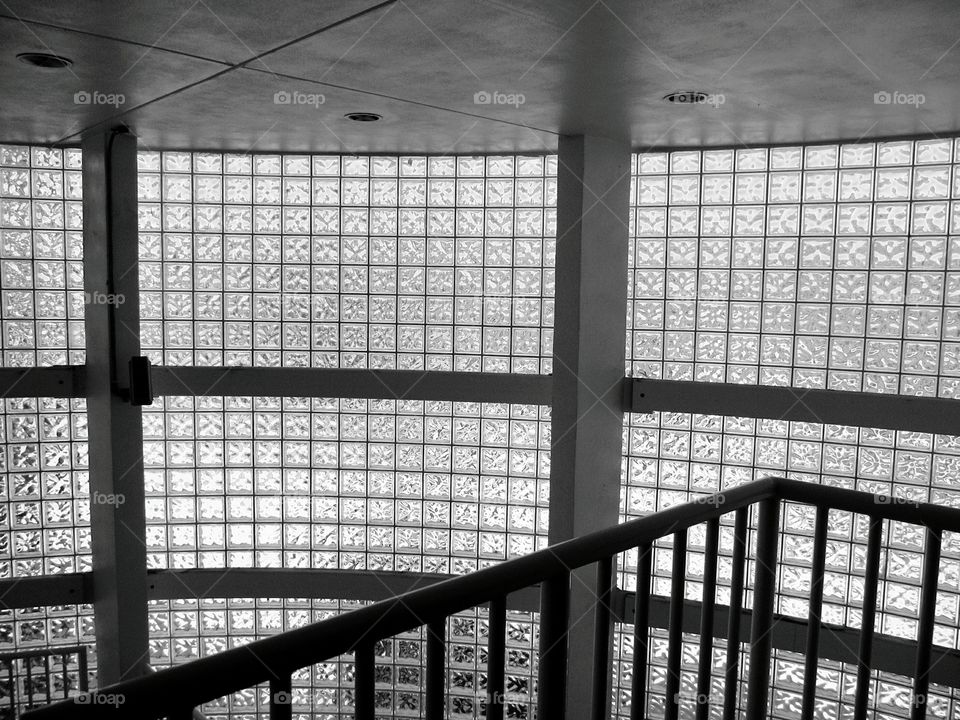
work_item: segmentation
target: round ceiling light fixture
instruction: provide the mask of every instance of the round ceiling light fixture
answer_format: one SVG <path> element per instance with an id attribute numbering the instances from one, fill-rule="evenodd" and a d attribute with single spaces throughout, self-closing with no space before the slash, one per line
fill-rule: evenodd
<path id="1" fill-rule="evenodd" d="M 709 97 L 708 93 L 702 91 L 688 90 L 683 90 L 670 93 L 664 96 L 663 100 L 671 103 L 692 105 L 699 104 L 703 104 L 707 102 Z"/>
<path id="2" fill-rule="evenodd" d="M 352 121 L 359 122 L 375 122 L 381 120 L 382 116 L 378 114 L 370 112 L 352 112 L 347 114 L 343 117 Z"/>
<path id="3" fill-rule="evenodd" d="M 62 69 L 70 67 L 73 63 L 72 59 L 50 53 L 34 52 L 26 52 L 17 55 L 17 59 L 22 63 L 36 67 L 46 69 Z"/>

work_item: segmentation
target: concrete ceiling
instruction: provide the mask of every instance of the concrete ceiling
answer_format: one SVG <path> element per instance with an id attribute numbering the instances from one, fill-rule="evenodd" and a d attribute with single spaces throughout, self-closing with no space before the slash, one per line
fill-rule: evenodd
<path id="1" fill-rule="evenodd" d="M 256 2 L 246 0 L 0 1 L 0 142 L 77 143 L 82 132 L 127 123 L 146 147 L 245 151 L 479 152 L 555 150 L 558 134 L 592 133 L 629 140 L 635 148 L 809 142 L 914 135 L 948 135 L 960 131 L 960 3 L 950 0 L 647 0 L 295 0 Z M 22 52 L 49 52 L 72 58 L 74 66 L 60 71 L 31 68 L 15 59 Z M 660 98 L 676 89 L 710 92 L 713 102 L 697 106 L 668 104 Z M 380 123 L 356 123 L 342 117 L 353 110 L 382 114 Z M 477 103 L 476 93 L 494 94 L 492 103 Z"/>

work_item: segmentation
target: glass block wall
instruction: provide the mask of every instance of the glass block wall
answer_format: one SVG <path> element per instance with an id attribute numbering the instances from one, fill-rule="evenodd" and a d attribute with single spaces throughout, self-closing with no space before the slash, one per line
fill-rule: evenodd
<path id="1" fill-rule="evenodd" d="M 387 157 L 236 155 L 143 152 L 139 156 L 141 332 L 142 348 L 155 364 L 334 367 L 549 373 L 552 350 L 556 183 L 556 158 L 523 156 L 467 157 Z"/>
<path id="2" fill-rule="evenodd" d="M 91 567 L 90 546 L 90 504 L 87 447 L 87 422 L 84 399 L 36 398 L 7 398 L 0 407 L 0 480 L 2 487 L 0 498 L 0 578 L 18 578 L 42 575 L 90 571 Z"/>
<path id="3" fill-rule="evenodd" d="M 784 148 L 651 153 L 634 156 L 627 333 L 627 374 L 638 377 L 792 386 L 800 403 L 805 389 L 814 388 L 955 397 L 960 383 L 960 247 L 957 237 L 958 153 L 953 141 L 920 141 Z M 960 436 L 677 413 L 625 415 L 621 515 L 624 520 L 773 474 L 894 496 L 902 502 L 927 501 L 959 507 Z M 877 630 L 898 637 L 915 638 L 923 536 L 897 523 L 885 526 Z M 866 518 L 831 516 L 824 621 L 858 626 L 863 583 Z M 813 513 L 791 505 L 783 515 L 776 611 L 805 618 Z M 953 536 L 945 538 L 935 642 L 956 648 L 959 544 Z M 687 593 L 690 600 L 702 598 L 703 528 L 690 535 Z M 792 717 L 791 685 L 801 674 L 778 672 L 774 690 L 776 716 Z M 718 602 L 728 603 L 732 518 L 723 526 Z M 654 592 L 667 594 L 671 554 L 668 541 L 654 551 Z M 616 710 L 626 714 L 629 698 L 628 668 L 622 663 Z M 663 660 L 656 653 L 650 679 L 663 693 Z M 635 587 L 635 557 L 623 564 L 622 585 Z M 892 701 L 893 690 L 874 693 L 877 706 Z M 619 636 L 621 660 L 631 653 L 628 636 Z M 695 662 L 697 649 L 692 637 L 684 658 Z M 851 709 L 844 704 L 825 713 L 842 716 Z M 654 695 L 652 709 L 664 699 Z"/>
<path id="4" fill-rule="evenodd" d="M 738 382 L 953 397 L 960 386 L 960 243 L 954 236 L 960 222 L 958 159 L 952 139 L 927 141 L 647 154 L 634 156 L 632 239 L 628 329 L 628 371 L 631 375 L 692 380 Z"/>
<path id="5" fill-rule="evenodd" d="M 84 305 L 82 259 L 82 197 L 81 158 L 79 149 L 65 149 L 0 145 L 0 321 L 2 325 L 0 362 L 5 366 L 82 364 L 84 360 Z"/>
<path id="6" fill-rule="evenodd" d="M 342 600 L 276 599 L 206 599 L 151 601 L 149 617 L 151 658 L 155 668 L 180 664 L 361 607 L 363 603 Z M 488 627 L 486 610 L 480 609 L 450 617 L 447 624 L 447 704 L 445 718 L 481 718 L 486 694 L 487 645 Z M 423 628 L 376 643 L 376 714 L 399 718 L 422 717 L 426 650 Z M 325 720 L 353 717 L 355 668 L 352 654 L 302 669 L 293 676 L 292 708 L 294 718 Z M 507 617 L 505 718 L 532 718 L 536 699 L 534 685 L 537 669 L 538 615 L 511 610 Z M 205 704 L 202 709 L 207 718 L 245 717 L 268 718 L 268 688 L 264 685 Z"/>
<path id="7" fill-rule="evenodd" d="M 144 409 L 144 456 L 146 469 L 148 562 L 151 567 L 304 567 L 448 573 L 464 573 L 544 547 L 547 539 L 549 492 L 549 410 L 545 407 L 497 404 L 300 398 L 168 397 Z"/>

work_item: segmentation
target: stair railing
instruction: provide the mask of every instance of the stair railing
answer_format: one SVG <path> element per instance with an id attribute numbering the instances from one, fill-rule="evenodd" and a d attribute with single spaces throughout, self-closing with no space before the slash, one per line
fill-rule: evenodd
<path id="1" fill-rule="evenodd" d="M 812 719 L 829 510 L 847 511 L 871 517 L 854 720 L 865 720 L 869 701 L 870 664 L 883 519 L 922 525 L 927 530 L 911 720 L 925 718 L 942 531 L 960 532 L 960 510 L 929 504 L 895 504 L 871 494 L 770 477 L 553 546 L 537 552 L 193 662 L 98 690 L 101 701 L 61 702 L 29 712 L 26 720 L 69 720 L 96 717 L 187 720 L 200 704 L 268 682 L 270 720 L 291 720 L 292 673 L 350 652 L 355 653 L 355 711 L 357 720 L 375 720 L 375 646 L 378 641 L 426 626 L 425 719 L 444 719 L 446 621 L 449 616 L 482 605 L 489 605 L 487 719 L 503 720 L 506 601 L 509 593 L 540 585 L 540 616 L 538 718 L 553 720 L 565 717 L 571 571 L 590 565 L 596 565 L 595 595 L 600 599 L 611 597 L 615 556 L 638 549 L 631 718 L 645 718 L 652 543 L 672 535 L 673 549 L 665 708 L 665 720 L 676 720 L 679 714 L 684 592 L 688 528 L 706 523 L 704 590 L 697 688 L 701 696 L 709 695 L 715 671 L 711 652 L 720 518 L 733 512 L 735 534 L 722 718 L 738 718 L 740 627 L 747 555 L 748 512 L 758 504 L 757 533 L 745 716 L 749 720 L 767 717 L 781 502 L 785 501 L 816 506 L 816 515 L 802 720 Z M 592 704 L 594 720 L 601 720 L 610 708 L 610 671 L 606 653 L 597 653 Z M 610 603 L 600 601 L 594 618 L 597 647 L 609 646 L 612 622 Z M 697 720 L 707 719 L 711 707 L 701 702 L 696 709 Z"/>

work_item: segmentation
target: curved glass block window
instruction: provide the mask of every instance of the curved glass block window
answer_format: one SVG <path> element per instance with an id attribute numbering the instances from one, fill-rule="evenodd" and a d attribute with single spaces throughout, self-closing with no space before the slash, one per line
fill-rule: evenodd
<path id="1" fill-rule="evenodd" d="M 149 614 L 151 662 L 155 668 L 181 664 L 365 606 L 359 601 L 306 599 L 216 599 L 151 601 Z M 480 608 L 455 615 L 447 620 L 447 670 L 445 718 L 476 720 L 485 717 L 488 626 L 486 609 Z M 421 628 L 378 642 L 375 648 L 376 714 L 399 718 L 418 718 L 423 715 L 425 679 L 425 630 Z M 352 653 L 305 668 L 293 674 L 292 710 L 294 717 L 332 719 L 353 718 L 355 669 Z M 537 613 L 507 611 L 504 718 L 529 718 L 535 715 L 539 624 Z M 265 684 L 203 705 L 202 712 L 210 718 L 242 717 L 268 718 L 269 689 Z"/>
<path id="2" fill-rule="evenodd" d="M 82 256 L 82 178 L 80 149 L 0 145 L 0 341 L 2 366 L 39 366 L 84 363 L 84 306 Z"/>
<path id="3" fill-rule="evenodd" d="M 412 157 L 236 155 L 143 152 L 139 154 L 141 341 L 144 352 L 157 364 L 381 368 L 535 373 L 550 373 L 552 348 L 556 183 L 556 156 Z"/>
<path id="4" fill-rule="evenodd" d="M 86 407 L 84 399 L 36 398 L 7 398 L 0 407 L 0 466 L 0 578 L 14 578 L 89 571 L 91 567 L 90 544 L 90 507 Z"/>
<path id="5" fill-rule="evenodd" d="M 960 394 L 960 160 L 952 139 L 783 148 L 695 151 L 634 155 L 632 239 L 627 342 L 628 375 L 671 379 L 744 383 L 954 397 Z"/>
<path id="6" fill-rule="evenodd" d="M 148 559 L 149 567 L 303 567 L 449 573 L 463 573 L 545 547 L 547 539 L 549 491 L 549 408 L 537 406 L 441 402 L 243 397 L 165 398 L 143 409 Z"/>

